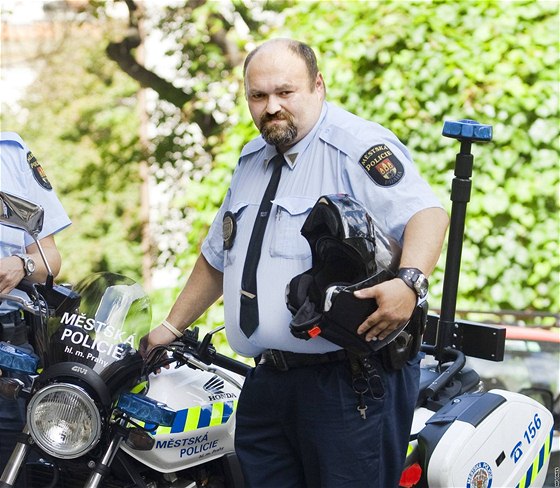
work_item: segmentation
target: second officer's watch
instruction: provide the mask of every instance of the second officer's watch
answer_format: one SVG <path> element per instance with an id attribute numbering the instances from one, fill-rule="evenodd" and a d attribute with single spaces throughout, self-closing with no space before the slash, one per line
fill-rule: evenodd
<path id="1" fill-rule="evenodd" d="M 425 298 L 428 292 L 429 283 L 427 278 L 419 269 L 415 268 L 400 268 L 397 277 L 404 281 L 416 294 L 418 298 L 422 299 Z"/>
<path id="2" fill-rule="evenodd" d="M 18 257 L 23 261 L 25 275 L 26 277 L 31 275 L 31 274 L 35 272 L 36 268 L 36 266 L 34 260 L 26 254 L 19 253 L 14 255 Z"/>

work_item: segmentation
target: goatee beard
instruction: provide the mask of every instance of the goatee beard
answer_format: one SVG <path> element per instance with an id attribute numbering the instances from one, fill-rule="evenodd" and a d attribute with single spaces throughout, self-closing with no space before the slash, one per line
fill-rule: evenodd
<path id="1" fill-rule="evenodd" d="M 287 146 L 291 144 L 297 137 L 297 128 L 293 122 L 293 117 L 288 112 L 281 112 L 273 115 L 265 114 L 261 118 L 260 122 L 261 130 L 261 134 L 264 140 L 269 144 L 280 147 Z M 284 125 L 275 124 L 267 125 L 267 122 L 273 120 L 284 120 L 288 123 Z"/>

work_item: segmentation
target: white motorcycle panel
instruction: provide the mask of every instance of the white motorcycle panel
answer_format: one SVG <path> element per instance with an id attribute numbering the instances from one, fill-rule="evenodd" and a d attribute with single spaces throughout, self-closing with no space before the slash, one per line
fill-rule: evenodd
<path id="1" fill-rule="evenodd" d="M 469 408 L 481 421 L 474 424 L 461 420 L 461 414 L 453 421 L 453 411 L 449 410 L 447 414 L 448 418 L 442 418 L 442 425 L 446 421 L 452 422 L 435 446 L 428 446 L 428 450 L 433 449 L 428 466 L 428 485 L 433 488 L 438 487 L 446 488 L 461 487 L 471 488 L 512 487 L 539 487 L 544 484 L 551 450 L 553 419 L 549 411 L 539 403 L 523 395 L 501 390 L 492 390 L 488 393 L 503 397 L 506 401 L 493 408 L 488 407 L 488 403 L 481 400 L 474 402 Z M 459 403 L 464 396 L 453 401 Z M 476 412 L 477 408 L 489 410 Z"/>
<path id="2" fill-rule="evenodd" d="M 234 451 L 235 411 L 240 390 L 213 373 L 193 370 L 185 366 L 174 370 L 172 366 L 170 370 L 163 369 L 159 375 L 150 375 L 147 396 L 165 404 L 178 412 L 173 427 L 158 427 L 152 434 L 155 440 L 154 448 L 149 451 L 137 451 L 124 444 L 120 447 L 134 458 L 159 472 L 170 473 L 208 462 Z M 235 376 L 242 384 L 242 378 L 228 371 L 229 376 Z"/>

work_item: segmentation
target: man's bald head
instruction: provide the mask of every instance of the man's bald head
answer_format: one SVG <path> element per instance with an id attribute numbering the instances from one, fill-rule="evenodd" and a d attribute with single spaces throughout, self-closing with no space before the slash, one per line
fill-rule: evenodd
<path id="1" fill-rule="evenodd" d="M 278 38 L 267 41 L 249 53 L 244 62 L 243 74 L 246 79 L 247 69 L 252 60 L 258 55 L 265 55 L 270 52 L 276 52 L 280 50 L 287 50 L 293 53 L 302 59 L 306 64 L 311 86 L 315 83 L 319 71 L 318 69 L 317 60 L 314 51 L 306 44 L 296 40 L 285 38 Z"/>

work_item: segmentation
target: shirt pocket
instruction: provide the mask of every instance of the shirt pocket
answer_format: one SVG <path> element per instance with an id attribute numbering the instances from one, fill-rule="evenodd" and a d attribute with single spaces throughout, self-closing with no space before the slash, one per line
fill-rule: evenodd
<path id="1" fill-rule="evenodd" d="M 281 197 L 272 202 L 277 206 L 270 248 L 270 255 L 273 257 L 280 257 L 290 259 L 302 259 L 308 257 L 311 252 L 308 242 L 301 234 L 301 229 L 316 200 L 304 197 Z"/>
<path id="2" fill-rule="evenodd" d="M 235 261 L 236 255 L 240 253 L 239 246 L 234 245 L 236 240 L 240 225 L 243 225 L 243 216 L 245 215 L 245 211 L 250 204 L 251 203 L 245 202 L 237 202 L 228 210 L 233 213 L 235 220 L 235 233 L 233 245 L 231 249 L 224 251 L 224 255 L 225 265 L 228 266 L 232 265 Z"/>

